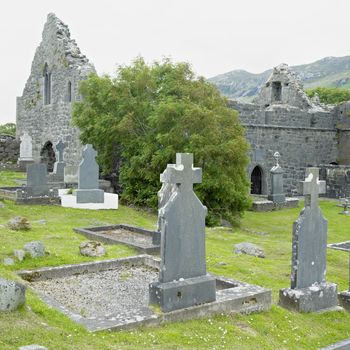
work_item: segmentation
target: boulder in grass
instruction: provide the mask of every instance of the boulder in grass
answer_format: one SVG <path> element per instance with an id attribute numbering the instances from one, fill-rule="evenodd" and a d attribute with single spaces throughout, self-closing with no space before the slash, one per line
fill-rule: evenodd
<path id="1" fill-rule="evenodd" d="M 92 241 L 89 241 L 81 243 L 79 249 L 80 249 L 80 253 L 85 256 L 96 257 L 102 256 L 105 255 L 106 251 L 102 244 L 100 242 Z"/>
<path id="2" fill-rule="evenodd" d="M 27 243 L 24 247 L 24 251 L 28 254 L 33 258 L 35 258 L 45 256 L 45 247 L 43 243 L 39 241 L 34 241 Z"/>
<path id="3" fill-rule="evenodd" d="M 3 263 L 6 267 L 7 266 L 14 265 L 15 263 L 14 259 L 7 257 L 9 258 L 4 258 Z"/>
<path id="4" fill-rule="evenodd" d="M 31 226 L 27 218 L 23 217 L 14 217 L 9 221 L 7 225 L 9 228 L 9 229 L 17 231 L 23 231 L 30 230 L 31 228 Z"/>
<path id="5" fill-rule="evenodd" d="M 1 278 L 0 279 L 0 312 L 12 311 L 17 309 L 17 308 L 25 303 L 25 295 L 26 287 L 22 284 L 15 281 L 11 281 Z"/>
<path id="6" fill-rule="evenodd" d="M 33 344 L 31 345 L 22 346 L 18 349 L 21 350 L 49 350 L 45 347 L 40 345 Z"/>
<path id="7" fill-rule="evenodd" d="M 258 257 L 261 258 L 265 258 L 265 254 L 264 250 L 260 247 L 252 243 L 247 242 L 243 242 L 235 245 L 235 251 L 234 249 L 235 254 L 245 254 Z"/>
<path id="8" fill-rule="evenodd" d="M 25 257 L 25 251 L 20 249 L 16 250 L 18 249 L 14 250 L 13 254 L 15 258 L 19 261 L 23 261 Z"/>

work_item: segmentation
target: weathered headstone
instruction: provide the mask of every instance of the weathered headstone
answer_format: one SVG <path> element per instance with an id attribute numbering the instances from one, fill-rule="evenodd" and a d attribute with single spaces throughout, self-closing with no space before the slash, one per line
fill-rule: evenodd
<path id="1" fill-rule="evenodd" d="M 52 180 L 55 182 L 59 182 L 64 181 L 64 169 L 66 164 L 63 159 L 65 144 L 64 144 L 61 139 L 56 145 L 55 147 L 58 154 L 58 159 L 54 164 L 53 175 Z"/>
<path id="2" fill-rule="evenodd" d="M 35 161 L 33 160 L 32 147 L 32 139 L 30 135 L 26 132 L 24 132 L 22 136 L 20 138 L 21 141 L 20 146 L 20 156 L 18 160 L 18 164 L 22 170 L 26 170 L 27 165 L 31 164 Z"/>
<path id="3" fill-rule="evenodd" d="M 337 305 L 337 287 L 335 284 L 326 282 L 326 261 L 327 239 L 327 222 L 324 218 L 318 204 L 318 195 L 325 192 L 326 186 L 324 181 L 319 181 L 319 168 L 307 168 L 306 173 L 306 179 L 302 183 L 302 192 L 305 197 L 305 207 L 301 212 L 299 218 L 293 223 L 292 263 L 291 288 L 281 289 L 280 294 L 279 302 L 281 306 L 303 312 L 307 312 L 330 308 Z"/>
<path id="4" fill-rule="evenodd" d="M 348 215 L 350 214 L 348 210 L 350 203 L 349 199 L 348 198 L 344 198 L 341 202 L 342 208 L 343 206 L 343 211 L 340 213 L 338 213 L 344 215 Z"/>
<path id="5" fill-rule="evenodd" d="M 47 171 L 47 165 L 42 163 L 38 164 L 33 164 L 28 166 L 27 171 L 27 184 L 26 189 L 30 192 L 32 196 L 44 196 L 49 194 L 48 178 Z"/>
<path id="6" fill-rule="evenodd" d="M 285 196 L 283 192 L 283 175 L 284 171 L 283 170 L 279 164 L 280 155 L 279 152 L 275 152 L 274 157 L 276 161 L 276 165 L 275 166 L 271 168 L 270 172 L 271 180 L 271 194 L 267 198 L 277 204 L 281 204 L 285 202 L 286 201 Z"/>
<path id="7" fill-rule="evenodd" d="M 83 150 L 83 158 L 79 166 L 78 175 L 78 188 L 75 192 L 77 200 L 77 203 L 104 203 L 104 191 L 99 189 L 99 185 L 98 181 L 99 175 L 99 167 L 95 160 L 97 153 L 93 148 L 91 144 L 86 144 Z"/>
<path id="8" fill-rule="evenodd" d="M 215 278 L 206 274 L 205 246 L 205 219 L 207 210 L 198 199 L 193 190 L 193 184 L 201 182 L 202 174 L 200 168 L 193 168 L 193 154 L 179 153 L 176 157 L 176 164 L 169 164 L 161 176 L 161 182 L 174 186 L 174 188 L 169 188 L 165 191 L 165 197 L 169 200 L 159 209 L 161 237 L 161 263 L 159 277 L 159 281 L 150 284 L 150 304 L 159 304 L 163 312 L 166 312 L 199 304 L 215 301 L 216 297 L 216 285 Z"/>

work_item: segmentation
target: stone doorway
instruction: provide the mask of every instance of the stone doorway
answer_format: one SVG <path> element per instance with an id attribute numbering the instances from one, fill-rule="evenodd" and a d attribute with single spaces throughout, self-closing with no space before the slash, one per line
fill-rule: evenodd
<path id="1" fill-rule="evenodd" d="M 56 158 L 55 153 L 53 147 L 53 145 L 51 141 L 47 141 L 43 147 L 40 153 L 41 159 L 41 163 L 46 163 L 48 172 L 52 172 L 54 167 L 54 163 L 56 162 Z"/>
<path id="2" fill-rule="evenodd" d="M 256 166 L 253 170 L 251 174 L 251 194 L 262 194 L 262 171 L 260 167 L 258 166 Z"/>

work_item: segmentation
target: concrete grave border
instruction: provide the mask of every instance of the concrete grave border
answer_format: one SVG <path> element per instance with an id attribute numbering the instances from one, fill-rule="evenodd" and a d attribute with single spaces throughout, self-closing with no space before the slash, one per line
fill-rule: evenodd
<path id="1" fill-rule="evenodd" d="M 265 311 L 269 310 L 271 306 L 271 290 L 263 288 L 258 286 L 240 282 L 224 277 L 212 275 L 216 280 L 216 301 L 205 304 L 190 307 L 166 313 L 163 313 L 150 308 L 144 316 L 140 315 L 133 319 L 122 320 L 123 322 L 101 318 L 88 319 L 71 311 L 43 293 L 37 292 L 44 302 L 66 315 L 71 319 L 87 328 L 91 332 L 108 329 L 112 330 L 129 329 L 144 326 L 156 326 L 165 323 L 188 320 L 198 318 L 208 317 L 219 314 L 246 313 Z M 158 270 L 160 265 L 160 260 L 148 255 L 140 255 L 131 257 L 119 259 L 115 259 L 71 265 L 43 268 L 35 270 L 26 270 L 17 272 L 20 277 L 28 282 L 64 277 L 76 274 L 83 274 L 114 269 L 124 265 L 135 266 L 139 266 L 144 265 Z"/>
<path id="2" fill-rule="evenodd" d="M 148 254 L 159 253 L 160 249 L 160 232 L 156 231 L 147 230 L 142 228 L 124 224 L 116 224 L 118 225 L 99 226 L 84 228 L 74 228 L 73 230 L 77 233 L 82 234 L 88 238 L 104 242 L 110 244 L 124 244 L 136 249 L 142 253 Z M 152 237 L 152 244 L 148 246 L 142 245 L 135 242 L 131 242 L 126 240 L 120 239 L 115 238 L 99 232 L 115 229 L 123 229 L 128 230 L 135 233 L 142 234 Z"/>

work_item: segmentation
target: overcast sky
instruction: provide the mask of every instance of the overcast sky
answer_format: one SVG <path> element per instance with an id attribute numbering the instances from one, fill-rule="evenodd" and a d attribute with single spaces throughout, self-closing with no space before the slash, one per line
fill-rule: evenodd
<path id="1" fill-rule="evenodd" d="M 254 73 L 258 73 L 284 62 L 292 65 L 309 63 L 326 56 L 341 56 L 350 55 L 350 0 L 172 0 L 100 0 L 96 1 L 84 0 L 14 0 L 8 1 L 2 0 L 0 4 L 0 82 L 0 123 L 15 121 L 16 96 L 20 96 L 30 72 L 31 63 L 36 47 L 40 44 L 42 31 L 48 13 L 53 12 L 69 26 L 71 33 L 81 50 L 95 66 L 99 74 L 106 73 L 112 74 L 117 64 L 129 64 L 136 56 L 141 55 L 149 62 L 160 59 L 164 56 L 170 56 L 176 61 L 187 61 L 191 63 L 195 72 L 208 78 L 223 73 L 236 69 L 243 69 Z"/>

